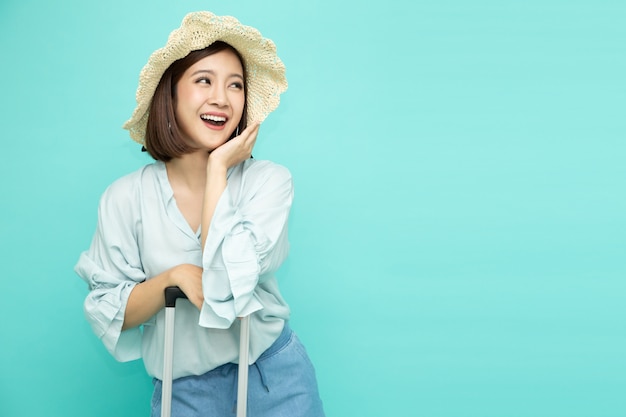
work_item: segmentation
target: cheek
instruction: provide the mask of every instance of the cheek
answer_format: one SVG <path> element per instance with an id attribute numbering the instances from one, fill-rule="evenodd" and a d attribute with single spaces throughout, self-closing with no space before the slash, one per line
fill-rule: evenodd
<path id="1" fill-rule="evenodd" d="M 240 96 L 236 98 L 236 99 L 234 107 L 236 109 L 237 113 L 241 115 L 243 112 L 243 111 L 245 104 L 245 96 Z"/>
<path id="2" fill-rule="evenodd" d="M 176 102 L 178 102 L 183 106 L 189 107 L 202 101 L 205 99 L 203 90 L 200 89 L 186 83 L 178 84 L 176 91 L 176 96 L 174 100 Z"/>
<path id="3" fill-rule="evenodd" d="M 174 112 L 177 118 L 177 119 L 184 118 L 195 118 L 196 110 L 203 104 L 202 98 L 197 92 L 189 91 L 187 92 L 179 91 L 186 94 L 179 94 L 173 103 L 174 108 Z"/>

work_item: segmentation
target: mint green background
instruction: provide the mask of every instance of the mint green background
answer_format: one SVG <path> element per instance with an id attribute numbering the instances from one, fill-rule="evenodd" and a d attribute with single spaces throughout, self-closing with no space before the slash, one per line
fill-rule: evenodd
<path id="1" fill-rule="evenodd" d="M 98 198 L 109 182 L 149 161 L 120 127 L 134 109 L 134 95 L 139 69 L 189 10 L 209 9 L 219 14 L 232 14 L 274 40 L 288 69 L 290 87 L 279 108 L 264 124 L 254 157 L 276 160 L 292 169 L 297 189 L 291 224 L 292 254 L 280 273 L 283 290 L 293 309 L 293 323 L 313 358 L 328 416 L 522 417 L 626 417 L 626 202 L 624 182 L 626 174 L 626 2 L 620 0 L 446 1 L 162 1 L 63 1 L 1 0 L 0 9 L 1 92 L 0 103 L 2 146 L 0 224 L 3 294 L 0 345 L 0 416 L 147 416 L 151 386 L 140 362 L 119 364 L 110 357 L 84 320 L 81 303 L 88 289 L 72 270 L 80 251 L 88 246 L 94 230 Z"/>

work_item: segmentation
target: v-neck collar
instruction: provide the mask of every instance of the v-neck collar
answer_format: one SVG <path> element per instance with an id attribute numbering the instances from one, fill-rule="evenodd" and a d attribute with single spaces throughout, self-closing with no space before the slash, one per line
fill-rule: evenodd
<path id="1" fill-rule="evenodd" d="M 176 201 L 172 187 L 168 177 L 166 165 L 163 161 L 155 161 L 155 167 L 158 180 L 163 198 L 163 202 L 169 219 L 184 233 L 190 237 L 200 242 L 201 232 L 201 224 L 195 232 L 191 227 L 178 207 Z M 228 180 L 235 167 L 230 167 L 227 171 L 227 180 Z"/>
<path id="2" fill-rule="evenodd" d="M 176 226 L 180 230 L 192 239 L 199 241 L 201 226 L 194 232 L 191 227 L 179 209 L 177 205 L 173 190 L 167 174 L 167 169 L 165 163 L 161 161 L 157 161 L 155 164 L 157 175 L 163 198 L 163 203 L 168 217 Z"/>

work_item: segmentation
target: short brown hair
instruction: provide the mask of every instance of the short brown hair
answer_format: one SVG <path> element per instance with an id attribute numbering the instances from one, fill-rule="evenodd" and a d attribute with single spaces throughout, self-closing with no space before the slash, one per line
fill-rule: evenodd
<path id="1" fill-rule="evenodd" d="M 247 94 L 245 65 L 241 56 L 236 49 L 224 42 L 218 41 L 205 48 L 190 52 L 187 56 L 172 63 L 164 73 L 159 82 L 152 99 L 149 112 L 144 143 L 145 150 L 156 160 L 167 161 L 195 151 L 184 139 L 176 120 L 175 115 L 176 86 L 182 76 L 187 69 L 200 60 L 223 50 L 230 50 L 236 54 L 242 64 L 244 79 L 244 90 Z M 238 126 L 240 132 L 247 127 L 247 99 L 243 111 L 242 117 Z"/>

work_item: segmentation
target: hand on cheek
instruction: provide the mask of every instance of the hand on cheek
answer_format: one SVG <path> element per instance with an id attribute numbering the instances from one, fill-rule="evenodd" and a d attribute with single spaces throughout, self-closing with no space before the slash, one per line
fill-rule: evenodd
<path id="1" fill-rule="evenodd" d="M 209 157 L 210 165 L 216 164 L 221 167 L 227 169 L 245 160 L 250 158 L 257 136 L 260 124 L 255 122 L 249 126 L 239 135 L 215 149 L 211 152 Z"/>

